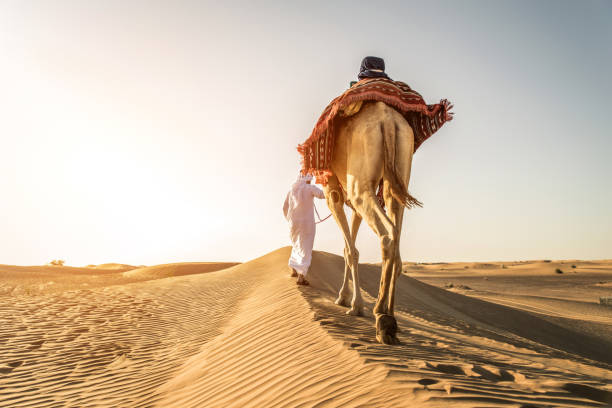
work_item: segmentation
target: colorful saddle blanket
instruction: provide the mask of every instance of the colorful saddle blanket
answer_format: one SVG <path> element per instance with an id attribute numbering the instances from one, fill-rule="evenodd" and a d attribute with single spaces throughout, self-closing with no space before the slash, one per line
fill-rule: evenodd
<path id="1" fill-rule="evenodd" d="M 334 133 L 333 129 L 334 121 L 338 116 L 349 116 L 359 111 L 362 101 L 381 101 L 394 108 L 405 117 L 413 130 L 415 138 L 414 150 L 416 151 L 419 146 L 442 126 L 446 120 L 446 109 L 442 103 L 427 105 L 421 95 L 402 82 L 383 78 L 362 79 L 335 99 L 326 107 L 316 124 L 309 138 L 297 148 L 302 157 L 302 171 L 314 175 L 318 183 L 327 184 L 327 179 L 331 174 L 330 167 L 333 156 L 334 146 Z"/>

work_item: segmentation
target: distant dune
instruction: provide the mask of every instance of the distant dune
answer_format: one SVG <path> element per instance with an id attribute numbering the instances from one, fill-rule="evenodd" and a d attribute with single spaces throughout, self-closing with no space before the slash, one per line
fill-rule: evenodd
<path id="1" fill-rule="evenodd" d="M 134 269 L 138 268 L 137 266 L 115 263 L 104 263 L 106 264 L 93 265 L 89 265 L 86 267 L 91 268 L 99 269 L 112 270 L 125 271 Z"/>
<path id="2" fill-rule="evenodd" d="M 612 262 L 555 261 L 422 264 L 406 263 L 397 284 L 396 316 L 400 327 L 400 346 L 387 346 L 376 343 L 372 308 L 378 289 L 380 268 L 375 265 L 360 264 L 366 309 L 365 317 L 345 316 L 345 309 L 333 303 L 342 278 L 343 258 L 332 254 L 315 251 L 309 276 L 311 287 L 297 287 L 286 266 L 290 248 L 282 248 L 247 263 L 185 263 L 140 267 L 118 264 L 106 264 L 82 268 L 0 266 L 0 407 L 495 407 L 591 407 L 612 405 L 612 308 L 596 304 L 599 294 L 611 294 Z"/>
<path id="3" fill-rule="evenodd" d="M 98 265 L 89 265 L 85 267 L 55 266 L 50 265 L 38 266 L 22 266 L 0 265 L 0 295 L 39 294 L 108 286 L 139 282 L 176 276 L 205 273 L 227 268 L 239 264 L 230 262 L 190 262 L 188 263 L 175 263 L 144 267 L 113 263 Z"/>

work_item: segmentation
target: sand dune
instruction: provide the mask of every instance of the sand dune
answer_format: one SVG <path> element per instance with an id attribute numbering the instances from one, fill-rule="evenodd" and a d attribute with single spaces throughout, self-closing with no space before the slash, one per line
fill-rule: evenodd
<path id="1" fill-rule="evenodd" d="M 173 264 L 127 269 L 115 266 L 90 268 L 47 267 L 0 267 L 0 276 L 3 287 L 29 287 L 50 279 L 60 283 L 30 291 L 0 291 L 0 407 L 375 407 L 494 407 L 609 406 L 612 402 L 612 343 L 602 333 L 612 325 L 608 308 L 586 300 L 587 289 L 583 288 L 569 300 L 563 296 L 563 285 L 545 284 L 546 272 L 532 274 L 532 293 L 510 292 L 502 271 L 553 267 L 548 262 L 481 267 L 465 264 L 407 265 L 407 274 L 399 277 L 396 306 L 402 345 L 386 346 L 376 343 L 371 310 L 378 289 L 379 267 L 361 264 L 362 282 L 366 304 L 366 317 L 352 317 L 333 303 L 342 278 L 343 258 L 322 252 L 315 253 L 310 274 L 311 287 L 299 289 L 288 275 L 286 264 L 290 248 L 282 248 L 252 261 L 237 265 L 203 263 Z M 444 280 L 480 279 L 483 286 L 464 284 L 475 289 L 444 289 Z M 576 267 L 596 271 L 601 282 L 612 272 L 599 264 Z M 524 289 L 530 285 L 527 278 L 521 280 Z M 577 281 L 561 282 L 569 287 Z"/>
<path id="2" fill-rule="evenodd" d="M 222 263 L 218 262 L 194 262 L 192 263 L 178 263 L 157 265 L 155 266 L 132 269 L 123 273 L 124 277 L 150 280 L 176 276 L 180 276 L 194 274 L 217 271 L 218 270 L 225 269 L 239 264 L 226 262 Z"/>
<path id="3" fill-rule="evenodd" d="M 139 267 L 114 263 L 82 267 L 56 266 L 47 265 L 41 266 L 22 266 L 0 265 L 0 295 L 20 295 L 47 294 L 51 292 L 57 293 L 69 290 L 96 288 L 145 281 L 170 277 L 209 272 L 227 268 L 238 264 L 237 263 L 219 262 L 192 262 L 190 263 L 176 263 L 144 267 Z"/>
<path id="4" fill-rule="evenodd" d="M 140 267 L 131 265 L 116 263 L 104 263 L 106 264 L 92 265 L 87 265 L 87 268 L 102 269 L 109 270 L 122 271 L 126 271 L 138 268 Z"/>

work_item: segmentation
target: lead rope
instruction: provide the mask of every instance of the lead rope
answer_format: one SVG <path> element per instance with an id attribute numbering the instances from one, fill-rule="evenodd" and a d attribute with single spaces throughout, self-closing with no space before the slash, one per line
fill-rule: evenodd
<path id="1" fill-rule="evenodd" d="M 326 220 L 331 217 L 332 214 L 331 213 L 326 217 L 323 219 L 321 219 L 321 218 L 316 207 L 313 202 L 313 206 L 318 219 L 320 220 L 314 224 L 318 224 Z"/>

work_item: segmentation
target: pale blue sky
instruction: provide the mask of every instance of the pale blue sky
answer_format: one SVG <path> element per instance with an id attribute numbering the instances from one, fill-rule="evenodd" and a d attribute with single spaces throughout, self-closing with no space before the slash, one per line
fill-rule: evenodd
<path id="1" fill-rule="evenodd" d="M 301 2 L 255 2 L 233 3 L 121 1 L 80 2 L 0 0 L 0 192 L 0 264 L 40 264 L 59 257 L 74 265 L 107 262 L 150 264 L 180 261 L 247 260 L 289 243 L 281 208 L 284 196 L 300 165 L 295 146 L 307 138 L 322 109 L 356 77 L 360 61 L 366 54 L 384 57 L 390 77 L 410 83 L 431 104 L 448 97 L 455 105 L 456 118 L 421 146 L 415 155 L 410 190 L 425 206 L 407 213 L 401 247 L 404 261 L 503 260 L 546 258 L 612 258 L 612 144 L 610 118 L 612 55 L 612 1 Z M 332 219 L 319 226 L 315 248 L 342 254 L 342 238 Z M 364 262 L 380 259 L 377 237 L 365 226 L 357 243 Z M 329 214 L 323 202 L 317 202 L 322 216 Z"/>

